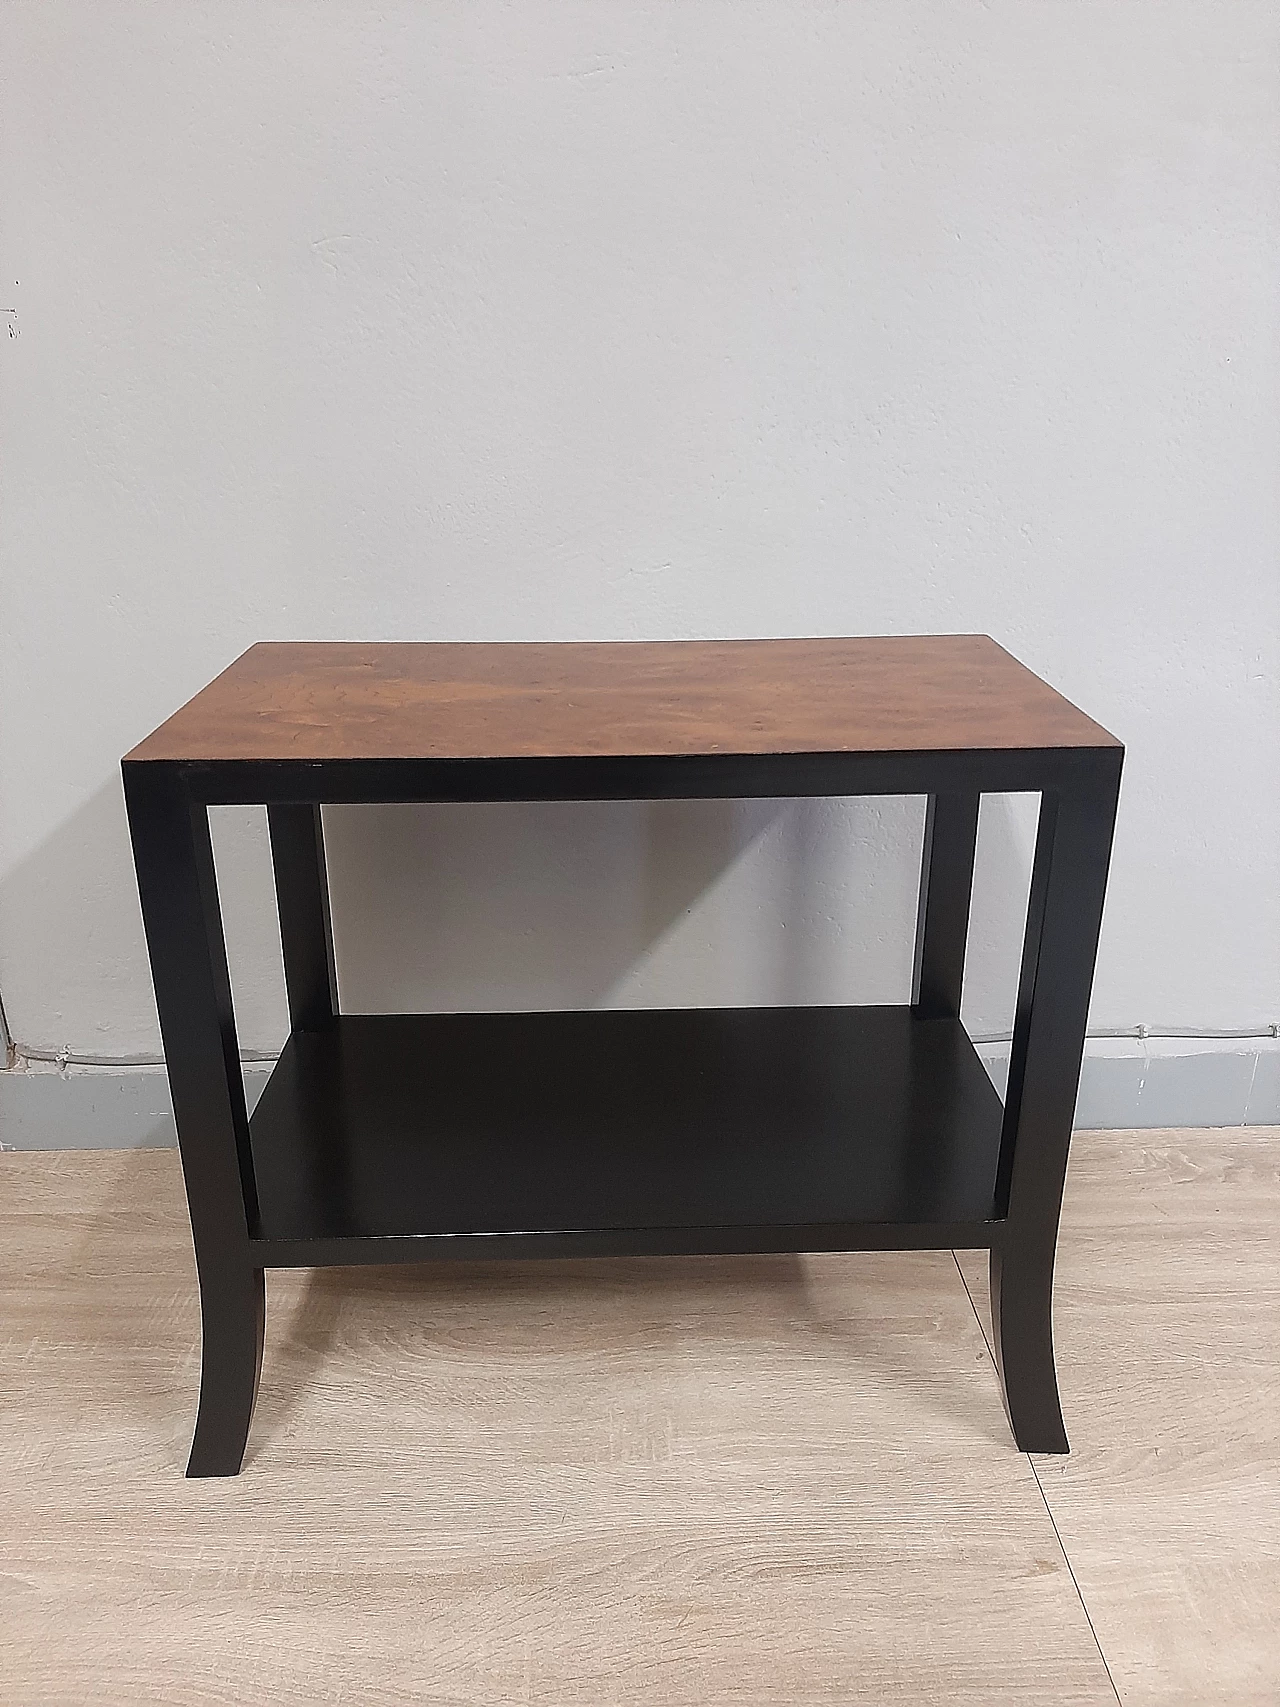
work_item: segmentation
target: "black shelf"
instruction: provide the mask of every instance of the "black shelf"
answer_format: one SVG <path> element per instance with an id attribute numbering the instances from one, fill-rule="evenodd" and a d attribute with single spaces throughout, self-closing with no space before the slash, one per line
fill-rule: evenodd
<path id="1" fill-rule="evenodd" d="M 258 1205 L 252 1251 L 262 1267 L 449 1256 L 885 1248 L 991 1245 L 1002 1105 L 958 1020 L 917 1018 L 909 1007 L 809 1007 L 339 1017 L 329 1028 L 293 1034 L 250 1120 Z"/>

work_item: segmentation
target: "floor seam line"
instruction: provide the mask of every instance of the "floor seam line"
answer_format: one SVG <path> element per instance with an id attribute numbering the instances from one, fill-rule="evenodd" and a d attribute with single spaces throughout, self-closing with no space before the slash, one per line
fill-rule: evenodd
<path id="1" fill-rule="evenodd" d="M 1119 1690 L 1114 1678 L 1068 1554 L 1034 1461 L 1028 1453 L 1026 1456 L 1071 1579 L 1117 1703 L 1119 1707 L 1123 1706 Z"/>
<path id="2" fill-rule="evenodd" d="M 1081 1607 L 1118 1707 L 1123 1707 L 1122 1699 L 1099 1638 L 1033 1458 L 1024 1452 L 1024 1457 L 1030 1469 Z M 955 1250 L 952 1249 L 952 1257 L 998 1380 L 999 1373 L 991 1343 Z"/>
<path id="3" fill-rule="evenodd" d="M 953 1249 L 951 1255 L 967 1297 L 985 1347 L 999 1381 L 999 1372 L 992 1347 L 980 1314 L 959 1261 L 957 1252 Z"/>

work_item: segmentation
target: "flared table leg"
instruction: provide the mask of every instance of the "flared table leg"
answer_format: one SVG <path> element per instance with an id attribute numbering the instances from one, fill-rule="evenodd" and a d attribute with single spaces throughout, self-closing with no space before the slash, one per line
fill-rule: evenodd
<path id="1" fill-rule="evenodd" d="M 264 1317 L 263 1275 L 250 1258 L 249 1229 L 257 1217 L 247 1116 L 206 807 L 190 799 L 177 766 L 138 762 L 125 766 L 125 791 L 143 914 L 191 1218 L 201 1298 L 202 1364 L 199 1408 L 187 1475 L 234 1475 L 240 1469 L 251 1420 L 261 1363 Z"/>
<path id="2" fill-rule="evenodd" d="M 1052 1338 L 1052 1293 L 1056 1243 L 1118 796 L 1120 754 L 1100 754 L 1074 787 L 1042 798 L 1010 1065 L 996 1203 L 1005 1223 L 990 1258 L 991 1300 L 996 1352 L 1009 1419 L 1020 1450 L 1061 1454 L 1069 1449 L 1059 1401 Z"/>

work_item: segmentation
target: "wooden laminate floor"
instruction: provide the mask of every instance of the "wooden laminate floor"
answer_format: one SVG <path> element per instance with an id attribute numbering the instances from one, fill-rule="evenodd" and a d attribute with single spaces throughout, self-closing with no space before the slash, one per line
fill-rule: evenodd
<path id="1" fill-rule="evenodd" d="M 1063 1231 L 1057 1324 L 1072 1457 L 1028 1460 L 1011 1446 L 986 1343 L 984 1264 L 942 1253 L 336 1271 L 268 1276 L 268 1336 L 261 1397 L 245 1473 L 230 1482 L 183 1480 L 198 1368 L 197 1297 L 175 1152 L 72 1152 L 0 1155 L 0 1700 L 4 1707 L 184 1707 L 196 1703 L 587 1707 L 833 1707 L 862 1703 L 1273 1707 L 1280 1699 L 1280 1131 L 1079 1135 Z"/>

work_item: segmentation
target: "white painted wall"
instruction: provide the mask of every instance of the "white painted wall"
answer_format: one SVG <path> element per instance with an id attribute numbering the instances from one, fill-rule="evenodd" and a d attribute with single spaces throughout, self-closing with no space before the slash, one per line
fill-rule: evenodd
<path id="1" fill-rule="evenodd" d="M 156 1034 L 118 788 L 117 756 L 255 638 L 581 638 L 988 630 L 1123 737 L 1130 757 L 1093 1022 L 1248 1027 L 1280 1018 L 1280 504 L 1280 9 L 1270 0 L 551 0 L 9 0 L 3 34 L 2 169 L 1 374 L 0 983 L 13 1033 L 28 1046 L 110 1055 L 155 1049 Z M 815 999 L 901 995 L 907 979 L 919 802 L 854 805 L 658 805 L 333 813 L 330 829 L 344 990 L 350 1006 Z M 218 827 L 244 1045 L 268 1050 L 284 1028 L 263 837 L 251 814 Z M 988 802 L 969 1016 L 980 1030 L 1007 1022 L 1029 835 L 1024 807 Z"/>

